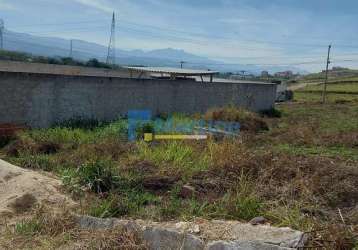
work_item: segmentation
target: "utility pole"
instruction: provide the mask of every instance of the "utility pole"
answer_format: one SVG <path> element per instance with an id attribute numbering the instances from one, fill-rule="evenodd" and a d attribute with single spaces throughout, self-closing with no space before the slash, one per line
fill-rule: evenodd
<path id="1" fill-rule="evenodd" d="M 73 41 L 71 38 L 70 43 L 70 53 L 69 57 L 72 58 L 73 56 Z"/>
<path id="2" fill-rule="evenodd" d="M 328 52 L 326 66 L 325 79 L 323 92 L 322 97 L 322 103 L 325 104 L 326 102 L 326 94 L 327 88 L 328 76 L 328 72 L 329 64 L 331 63 L 330 60 L 330 55 L 331 47 L 333 46 L 329 45 L 328 48 Z"/>
<path id="3" fill-rule="evenodd" d="M 0 21 L 0 49 L 3 50 L 4 48 L 4 41 L 3 43 L 4 35 L 4 22 L 1 18 Z"/>
<path id="4" fill-rule="evenodd" d="M 183 68 L 183 64 L 187 63 L 184 61 L 180 61 L 181 66 L 181 70 Z"/>
<path id="5" fill-rule="evenodd" d="M 113 12 L 111 27 L 111 32 L 109 44 L 108 49 L 108 51 L 106 63 L 111 65 L 115 65 L 116 61 L 115 63 L 115 12 Z"/>

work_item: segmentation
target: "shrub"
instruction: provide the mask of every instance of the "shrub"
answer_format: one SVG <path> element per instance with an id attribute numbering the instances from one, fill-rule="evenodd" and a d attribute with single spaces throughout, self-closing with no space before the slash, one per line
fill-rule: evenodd
<path id="1" fill-rule="evenodd" d="M 12 140 L 13 140 L 15 139 L 11 136 L 4 136 L 0 135 L 0 149 L 4 147 L 9 144 Z"/>
<path id="2" fill-rule="evenodd" d="M 256 114 L 244 109 L 231 106 L 228 107 L 212 109 L 206 112 L 204 116 L 204 119 L 209 121 L 213 120 L 214 121 L 219 121 L 240 122 L 240 129 L 245 131 L 258 132 L 264 130 L 269 130 L 268 126 L 265 121 Z"/>
<path id="3" fill-rule="evenodd" d="M 155 131 L 154 126 L 152 122 L 148 122 L 141 124 L 135 128 L 136 137 L 137 139 L 141 139 L 144 138 L 144 134 L 147 133 L 154 133 Z"/>
<path id="4" fill-rule="evenodd" d="M 118 186 L 119 182 L 119 177 L 114 169 L 113 162 L 108 160 L 98 160 L 87 163 L 83 164 L 78 168 L 77 172 L 79 181 L 82 185 L 87 187 L 93 191 L 98 193 L 107 192 L 114 188 L 114 187 Z"/>
<path id="5" fill-rule="evenodd" d="M 55 124 L 54 128 L 55 127 L 67 128 L 78 129 L 86 129 L 91 130 L 105 125 L 108 124 L 108 123 L 100 121 L 95 119 L 91 119 L 79 117 L 75 118 L 73 118 L 63 122 Z"/>
<path id="6" fill-rule="evenodd" d="M 107 218 L 114 217 L 120 214 L 121 214 L 120 207 L 118 206 L 119 204 L 119 198 L 116 196 L 111 196 L 107 198 L 102 200 L 101 200 L 90 207 L 89 215 L 100 218 Z"/>
<path id="7" fill-rule="evenodd" d="M 282 112 L 280 110 L 273 108 L 270 109 L 261 111 L 260 114 L 267 117 L 274 118 L 281 118 L 282 116 Z"/>

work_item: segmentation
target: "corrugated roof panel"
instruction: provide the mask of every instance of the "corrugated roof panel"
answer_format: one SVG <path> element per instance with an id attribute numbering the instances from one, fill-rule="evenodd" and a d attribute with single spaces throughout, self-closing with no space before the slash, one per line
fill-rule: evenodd
<path id="1" fill-rule="evenodd" d="M 130 70 L 145 72 L 158 73 L 168 74 L 185 75 L 189 76 L 212 75 L 220 73 L 217 71 L 204 70 L 184 69 L 180 68 L 162 67 L 124 67 Z"/>

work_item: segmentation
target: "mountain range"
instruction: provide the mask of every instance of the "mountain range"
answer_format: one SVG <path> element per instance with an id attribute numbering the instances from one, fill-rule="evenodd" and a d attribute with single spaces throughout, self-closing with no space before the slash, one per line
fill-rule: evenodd
<path id="1" fill-rule="evenodd" d="M 301 69 L 293 67 L 281 66 L 268 66 L 237 64 L 227 64 L 223 62 L 192 54 L 180 49 L 167 48 L 148 51 L 144 51 L 139 49 L 135 50 L 128 50 L 116 49 L 116 63 L 123 65 L 163 66 L 170 67 L 180 67 L 180 61 L 186 62 L 184 68 L 203 69 L 209 69 L 224 72 L 233 72 L 246 71 L 253 74 L 258 74 L 263 70 L 267 70 L 271 73 L 280 71 L 289 70 L 296 72 L 305 73 Z M 68 57 L 70 54 L 70 40 L 56 37 L 45 37 L 5 30 L 4 33 L 4 49 L 13 51 L 26 52 L 35 55 Z M 106 61 L 107 47 L 102 45 L 81 40 L 72 40 L 73 48 L 72 57 L 79 60 L 87 60 L 91 58 L 96 58 L 101 61 Z"/>

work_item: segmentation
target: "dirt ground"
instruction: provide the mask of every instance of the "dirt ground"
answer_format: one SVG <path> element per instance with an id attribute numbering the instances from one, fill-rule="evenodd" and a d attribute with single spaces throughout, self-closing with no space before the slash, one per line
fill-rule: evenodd
<path id="1" fill-rule="evenodd" d="M 75 206 L 75 202 L 72 199 L 61 193 L 61 182 L 55 178 L 30 170 L 26 170 L 8 163 L 4 161 L 0 160 L 0 218 L 6 218 L 8 223 L 20 217 L 25 215 L 35 208 L 44 205 L 48 205 L 56 210 L 62 207 L 68 207 Z"/>

